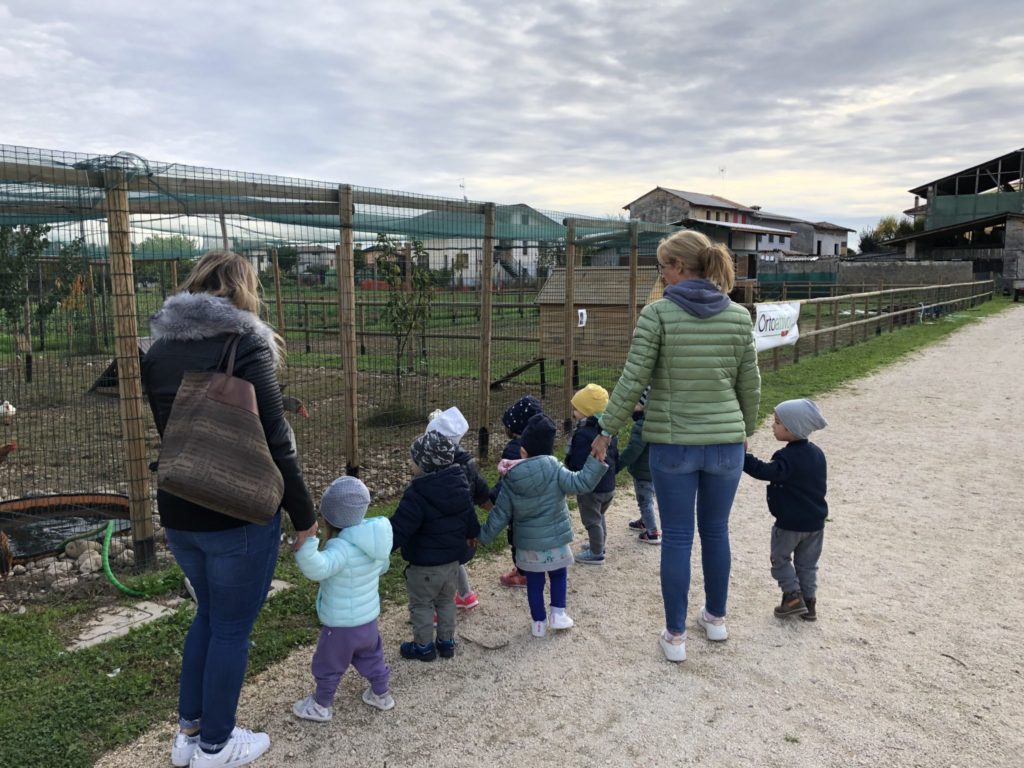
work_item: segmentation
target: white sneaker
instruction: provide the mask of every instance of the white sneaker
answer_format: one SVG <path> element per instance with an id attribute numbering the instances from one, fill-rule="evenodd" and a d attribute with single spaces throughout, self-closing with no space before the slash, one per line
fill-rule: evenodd
<path id="1" fill-rule="evenodd" d="M 373 692 L 372 687 L 367 687 L 362 694 L 362 698 L 363 702 L 370 706 L 386 711 L 391 709 L 395 706 L 395 702 L 389 690 L 383 694 L 378 695 Z"/>
<path id="2" fill-rule="evenodd" d="M 306 697 L 296 702 L 293 706 L 293 712 L 298 718 L 309 720 L 323 722 L 331 720 L 333 712 L 331 707 L 325 707 L 317 703 L 313 694 L 311 694 Z"/>
<path id="3" fill-rule="evenodd" d="M 192 756 L 198 746 L 199 738 L 199 734 L 198 730 L 194 735 L 189 736 L 179 729 L 176 733 L 171 752 L 171 763 L 178 768 L 185 768 L 189 765 Z"/>
<path id="4" fill-rule="evenodd" d="M 725 641 L 728 637 L 728 632 L 725 623 L 724 617 L 716 617 L 710 614 L 703 607 L 698 615 L 697 620 L 698 624 L 704 628 L 708 641 Z"/>
<path id="5" fill-rule="evenodd" d="M 247 729 L 235 728 L 230 738 L 221 751 L 211 754 L 204 751 L 200 748 L 196 749 L 189 764 L 191 768 L 232 768 L 252 763 L 269 749 L 270 743 L 269 736 L 265 733 L 255 733 Z"/>
<path id="6" fill-rule="evenodd" d="M 546 623 L 543 621 L 533 621 L 531 630 L 533 637 L 538 637 L 536 638 L 544 637 L 546 633 Z"/>
<path id="7" fill-rule="evenodd" d="M 664 654 L 667 660 L 674 662 L 682 662 L 686 660 L 686 654 L 685 643 L 686 637 L 685 633 L 678 635 L 671 634 L 667 629 L 659 635 L 659 643 Z"/>
<path id="8" fill-rule="evenodd" d="M 563 611 L 559 612 L 551 612 L 548 619 L 548 623 L 551 628 L 557 630 L 563 630 L 571 628 L 574 626 L 574 620 Z"/>

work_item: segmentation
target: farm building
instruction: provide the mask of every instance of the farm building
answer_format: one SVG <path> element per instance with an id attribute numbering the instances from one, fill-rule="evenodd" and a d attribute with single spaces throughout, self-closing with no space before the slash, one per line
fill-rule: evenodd
<path id="1" fill-rule="evenodd" d="M 574 270 L 574 311 L 579 319 L 574 327 L 574 353 L 576 361 L 621 364 L 628 350 L 633 330 L 630 309 L 630 269 L 623 267 L 579 267 Z M 539 311 L 540 357 L 550 359 L 560 359 L 564 356 L 566 315 L 566 270 L 558 267 L 545 282 L 536 299 Z M 645 304 L 658 276 L 656 267 L 638 267 L 632 298 L 636 313 Z"/>
<path id="2" fill-rule="evenodd" d="M 890 240 L 885 244 L 904 248 L 907 261 L 967 261 L 973 265 L 972 272 L 976 278 L 986 278 L 993 273 L 1002 282 L 1005 290 L 1013 290 L 1016 299 L 1024 290 L 1024 147 L 909 190 L 915 197 L 915 206 L 910 209 L 916 219 L 925 218 L 925 230 Z"/>

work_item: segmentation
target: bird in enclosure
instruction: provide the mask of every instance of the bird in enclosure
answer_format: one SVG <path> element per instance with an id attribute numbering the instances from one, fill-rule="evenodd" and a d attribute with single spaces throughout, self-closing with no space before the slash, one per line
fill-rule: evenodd
<path id="1" fill-rule="evenodd" d="M 297 414 L 305 418 L 309 418 L 309 413 L 302 401 L 295 397 L 289 396 L 282 397 L 283 406 L 286 411 Z"/>
<path id="2" fill-rule="evenodd" d="M 14 405 L 7 400 L 3 400 L 0 404 L 0 418 L 2 418 L 3 422 L 8 425 L 12 423 L 13 418 L 17 411 Z"/>
<path id="3" fill-rule="evenodd" d="M 8 536 L 5 532 L 0 531 L 0 576 L 5 578 L 10 572 L 13 566 L 13 557 Z"/>
<path id="4" fill-rule="evenodd" d="M 0 464 L 3 464 L 7 460 L 8 455 L 16 451 L 18 446 L 16 441 L 11 441 L 0 446 Z"/>

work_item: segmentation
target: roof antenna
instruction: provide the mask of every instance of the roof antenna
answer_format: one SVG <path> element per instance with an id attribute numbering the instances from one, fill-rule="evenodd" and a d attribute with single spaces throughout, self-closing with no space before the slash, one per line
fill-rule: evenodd
<path id="1" fill-rule="evenodd" d="M 463 200 L 468 202 L 468 197 L 466 196 L 465 185 L 465 181 L 464 177 L 459 179 L 459 187 L 462 193 Z"/>
<path id="2" fill-rule="evenodd" d="M 720 178 L 721 192 L 723 195 L 725 191 L 725 184 L 726 166 L 719 166 L 718 170 Z"/>

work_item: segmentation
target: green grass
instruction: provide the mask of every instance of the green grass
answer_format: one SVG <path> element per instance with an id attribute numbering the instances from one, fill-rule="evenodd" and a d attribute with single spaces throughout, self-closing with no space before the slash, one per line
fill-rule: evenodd
<path id="1" fill-rule="evenodd" d="M 30 605 L 24 614 L 0 614 L 0 646 L 5 654 L 0 689 L 0 768 L 44 765 L 56 768 L 90 766 L 102 752 L 129 742 L 158 723 L 170 723 L 174 714 L 181 649 L 193 609 L 187 604 L 168 617 L 101 646 L 72 653 L 62 650 L 77 624 L 97 605 L 94 599 L 53 605 Z M 934 323 L 913 326 L 831 353 L 803 357 L 798 363 L 764 373 L 761 413 L 766 416 L 777 402 L 788 398 L 820 395 L 889 364 L 944 337 L 973 320 L 1000 312 L 1011 304 L 1008 299 L 999 297 L 972 310 L 957 312 Z M 282 555 L 276 576 L 297 586 L 269 600 L 254 630 L 250 669 L 255 674 L 300 648 L 310 649 L 319 628 L 313 605 L 317 586 L 300 575 L 292 557 Z M 171 595 L 180 588 L 180 573 L 173 567 L 132 580 L 132 586 Z M 395 554 L 390 571 L 380 581 L 383 600 L 396 605 L 405 602 L 401 559 Z M 500 536 L 477 555 L 487 557 L 506 550 L 505 538 Z M 392 514 L 396 501 L 374 506 L 371 514 Z M 484 469 L 490 483 L 496 480 L 493 467 Z M 629 483 L 625 471 L 619 477 L 620 485 Z"/>

